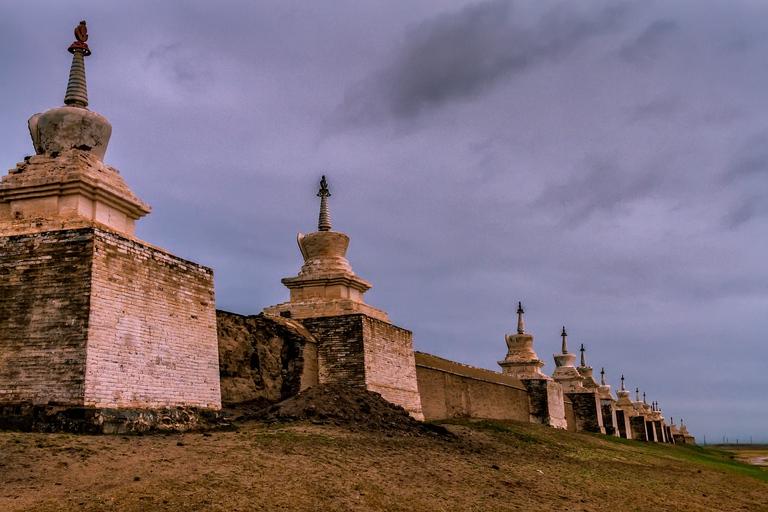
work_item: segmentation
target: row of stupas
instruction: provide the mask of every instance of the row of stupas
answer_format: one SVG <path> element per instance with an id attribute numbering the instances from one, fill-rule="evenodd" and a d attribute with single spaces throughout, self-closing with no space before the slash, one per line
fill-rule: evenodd
<path id="1" fill-rule="evenodd" d="M 563 394 L 572 402 L 577 430 L 604 433 L 631 439 L 640 439 L 661 442 L 672 442 L 695 443 L 694 439 L 682 423 L 679 429 L 671 422 L 667 425 L 657 402 L 648 405 L 645 392 L 641 401 L 638 387 L 635 401 L 630 400 L 623 374 L 621 378 L 621 389 L 616 392 L 616 399 L 611 394 L 611 386 L 606 383 L 604 367 L 601 371 L 601 383 L 597 382 L 593 376 L 593 367 L 586 365 L 584 344 L 580 349 L 581 355 L 579 367 L 575 366 L 576 354 L 569 353 L 566 328 L 562 328 L 561 352 L 553 355 L 556 367 L 550 378 L 540 370 L 546 365 L 533 350 L 533 335 L 525 333 L 522 304 L 518 303 L 517 334 L 504 336 L 508 349 L 505 360 L 497 362 L 502 368 L 502 373 L 520 379 L 530 391 L 536 382 L 536 387 L 542 390 L 542 384 L 549 381 L 557 382 Z M 561 401 L 550 397 L 542 410 L 547 412 L 532 420 L 560 428 L 564 424 L 559 406 Z M 550 388 L 549 393 L 559 393 Z"/>
<path id="2" fill-rule="evenodd" d="M 233 388 L 248 390 L 251 399 L 277 399 L 318 384 L 341 383 L 367 389 L 400 406 L 416 419 L 444 419 L 463 416 L 522 420 L 581 431 L 607 433 L 635 439 L 690 442 L 686 427 L 667 426 L 657 405 L 630 401 L 624 384 L 614 400 L 604 378 L 597 384 L 582 352 L 581 365 L 575 368 L 575 354 L 569 354 L 563 327 L 561 353 L 554 355 L 556 368 L 551 378 L 540 372 L 544 364 L 533 351 L 533 336 L 524 332 L 522 303 L 518 305 L 517 333 L 506 337 L 507 351 L 500 374 L 413 351 L 413 333 L 391 323 L 386 312 L 364 303 L 364 295 L 372 285 L 355 274 L 346 258 L 349 236 L 332 230 L 328 201 L 331 193 L 324 175 L 320 183 L 318 231 L 296 237 L 304 263 L 296 276 L 281 279 L 290 292 L 289 301 L 265 308 L 257 320 L 265 330 L 240 336 L 233 342 L 216 322 L 239 315 L 215 309 L 213 271 L 136 239 L 134 225 L 152 209 L 132 193 L 117 170 L 102 163 L 113 127 L 107 119 L 89 109 L 84 59 L 91 54 L 85 22 L 79 23 L 71 46 L 72 64 L 63 105 L 32 116 L 28 124 L 36 155 L 27 157 L 0 180 L 0 429 L 25 425 L 49 431 L 56 420 L 61 428 L 76 429 L 67 412 L 88 417 L 88 428 L 103 432 L 119 432 L 167 421 L 192 424 L 221 409 L 223 403 L 236 403 Z M 263 390 L 262 369 L 262 357 L 252 358 L 260 339 L 283 344 L 272 362 L 284 384 L 271 398 Z M 250 362 L 245 375 L 233 377 L 223 366 L 227 350 L 237 350 L 234 359 Z M 229 387 L 222 383 L 226 377 L 236 383 Z"/>

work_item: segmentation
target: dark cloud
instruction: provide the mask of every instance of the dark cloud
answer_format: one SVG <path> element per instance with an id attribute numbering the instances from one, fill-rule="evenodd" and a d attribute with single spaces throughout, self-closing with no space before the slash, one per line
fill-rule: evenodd
<path id="1" fill-rule="evenodd" d="M 665 45 L 671 39 L 672 35 L 679 31 L 679 26 L 677 22 L 673 20 L 666 19 L 662 20 L 657 20 L 649 24 L 639 35 L 623 46 L 619 52 L 619 56 L 623 59 L 634 64 L 644 64 L 656 61 L 660 56 L 664 49 Z"/>
<path id="2" fill-rule="evenodd" d="M 729 184 L 762 175 L 768 174 L 768 134 L 759 134 L 749 138 L 741 147 L 730 166 L 723 175 L 722 180 L 725 184 Z"/>
<path id="3" fill-rule="evenodd" d="M 558 4 L 538 17 L 531 25 L 523 21 L 511 0 L 492 0 L 466 7 L 458 12 L 443 15 L 420 24 L 407 32 L 401 47 L 388 67 L 349 88 L 337 113 L 342 123 L 357 125 L 378 122 L 390 117 L 411 119 L 426 109 L 438 107 L 448 102 L 474 96 L 493 86 L 502 78 L 545 61 L 559 58 L 590 37 L 615 27 L 626 8 L 624 3 L 614 2 L 591 12 L 578 11 L 567 3 Z"/>
<path id="4" fill-rule="evenodd" d="M 559 218 L 559 224 L 564 227 L 572 227 L 587 221 L 596 213 L 621 213 L 631 201 L 644 197 L 654 191 L 660 183 L 660 177 L 650 172 L 642 174 L 631 173 L 622 168 L 613 160 L 601 159 L 591 161 L 583 172 L 576 172 L 566 183 L 549 183 L 534 203 L 537 207 L 553 210 Z"/>
<path id="5" fill-rule="evenodd" d="M 730 165 L 720 177 L 719 183 L 736 190 L 736 198 L 732 200 L 723 218 L 723 225 L 729 229 L 735 229 L 747 223 L 756 217 L 768 214 L 768 133 L 762 133 L 753 136 L 743 143 L 734 157 Z"/>

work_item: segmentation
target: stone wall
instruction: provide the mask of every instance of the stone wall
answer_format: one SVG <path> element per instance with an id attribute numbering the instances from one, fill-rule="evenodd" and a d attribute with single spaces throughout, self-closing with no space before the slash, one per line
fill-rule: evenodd
<path id="1" fill-rule="evenodd" d="M 599 398 L 596 393 L 566 393 L 573 404 L 573 410 L 577 431 L 603 433 L 605 433 L 602 417 Z"/>
<path id="2" fill-rule="evenodd" d="M 568 425 L 565 412 L 564 396 L 562 386 L 550 379 L 523 379 L 522 382 L 528 392 L 530 416 L 528 421 L 549 426 L 556 428 L 567 429 Z"/>
<path id="3" fill-rule="evenodd" d="M 262 314 L 253 316 L 245 316 L 223 311 L 216 311 L 219 348 L 219 362 L 222 402 L 228 404 L 251 402 L 266 404 L 282 400 L 318 383 L 317 362 L 317 344 L 315 338 L 301 323 L 289 319 Z"/>
<path id="4" fill-rule="evenodd" d="M 87 337 L 91 283 L 91 268 L 94 240 L 89 230 L 69 230 L 0 238 L 0 360 L 0 403 L 6 404 L 27 402 L 38 404 L 82 405 L 83 401 Z"/>
<path id="5" fill-rule="evenodd" d="M 312 333 L 318 343 L 318 380 L 319 384 L 330 383 L 341 383 L 365 388 L 365 358 L 363 346 L 363 327 L 360 315 L 340 316 L 302 319 L 301 323 Z"/>
<path id="6" fill-rule="evenodd" d="M 499 373 L 465 365 L 420 352 L 415 353 L 417 379 L 423 412 L 426 420 L 436 420 L 463 417 L 518 420 L 528 422 L 530 414 L 528 392 L 519 379 Z"/>
<path id="7" fill-rule="evenodd" d="M 567 430 L 572 431 L 576 431 L 577 429 L 576 419 L 574 411 L 574 406 L 572 401 L 564 394 L 564 409 L 566 420 Z"/>
<path id="8" fill-rule="evenodd" d="M 648 439 L 646 432 L 645 418 L 642 416 L 629 417 L 629 421 L 631 433 L 631 439 L 642 441 L 647 441 Z"/>
<path id="9" fill-rule="evenodd" d="M 378 393 L 387 400 L 404 408 L 417 419 L 423 419 L 419 396 L 413 352 L 412 333 L 386 322 L 361 314 L 301 319 L 301 323 L 314 335 L 318 343 L 318 382 L 323 383 L 341 383 L 362 387 Z"/>
<path id="10" fill-rule="evenodd" d="M 614 435 L 618 436 L 617 429 L 617 423 L 616 412 L 613 401 L 610 399 L 605 399 L 601 398 L 600 402 L 603 424 L 605 429 L 605 433 L 609 435 Z"/>
<path id="11" fill-rule="evenodd" d="M 631 428 L 629 422 L 629 418 L 626 414 L 624 410 L 620 408 L 616 408 L 615 413 L 616 414 L 617 434 L 620 437 L 627 439 L 632 439 Z"/>
<path id="12" fill-rule="evenodd" d="M 0 261 L 0 403 L 20 403 L 138 409 L 172 407 L 221 408 L 212 271 L 142 243 L 99 228 L 87 228 L 46 232 L 0 238 L 2 257 Z"/>
<path id="13" fill-rule="evenodd" d="M 368 316 L 360 316 L 363 328 L 366 385 L 369 390 L 379 393 L 386 400 L 401 406 L 418 419 L 423 419 L 421 402 L 418 386 L 412 332 Z"/>
<path id="14" fill-rule="evenodd" d="M 85 405 L 94 407 L 153 408 L 173 406 L 216 408 L 221 407 L 213 278 L 213 270 L 179 258 L 134 239 L 130 239 L 109 231 L 93 229 L 94 242 L 90 322 L 84 400 Z"/>

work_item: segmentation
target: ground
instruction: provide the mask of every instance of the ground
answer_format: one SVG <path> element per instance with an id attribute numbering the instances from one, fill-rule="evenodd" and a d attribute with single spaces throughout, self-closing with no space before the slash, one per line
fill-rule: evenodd
<path id="1" fill-rule="evenodd" d="M 244 420 L 227 430 L 201 433 L 112 436 L 0 432 L 0 511 L 104 510 L 141 511 L 362 510 L 464 511 L 475 510 L 619 510 L 754 511 L 768 509 L 768 472 L 733 460 L 729 453 L 697 447 L 674 446 L 619 440 L 607 436 L 572 433 L 535 425 L 510 422 L 461 422 L 445 426 L 451 433 L 435 435 L 429 428 L 419 433 L 404 429 L 362 430 L 317 420 L 303 420 L 286 424 Z"/>

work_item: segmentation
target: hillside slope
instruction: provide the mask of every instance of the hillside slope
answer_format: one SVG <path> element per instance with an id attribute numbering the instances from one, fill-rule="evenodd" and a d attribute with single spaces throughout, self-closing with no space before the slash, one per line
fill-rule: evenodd
<path id="1" fill-rule="evenodd" d="M 0 511 L 97 510 L 143 511 L 360 510 L 466 511 L 471 510 L 619 510 L 754 511 L 768 509 L 768 472 L 732 460 L 728 453 L 696 447 L 660 445 L 621 440 L 604 436 L 571 433 L 534 425 L 509 422 L 456 423 L 445 426 L 454 436 L 426 430 L 366 430 L 328 422 L 306 420 L 284 425 L 246 421 L 227 431 L 126 437 L 0 432 Z"/>

